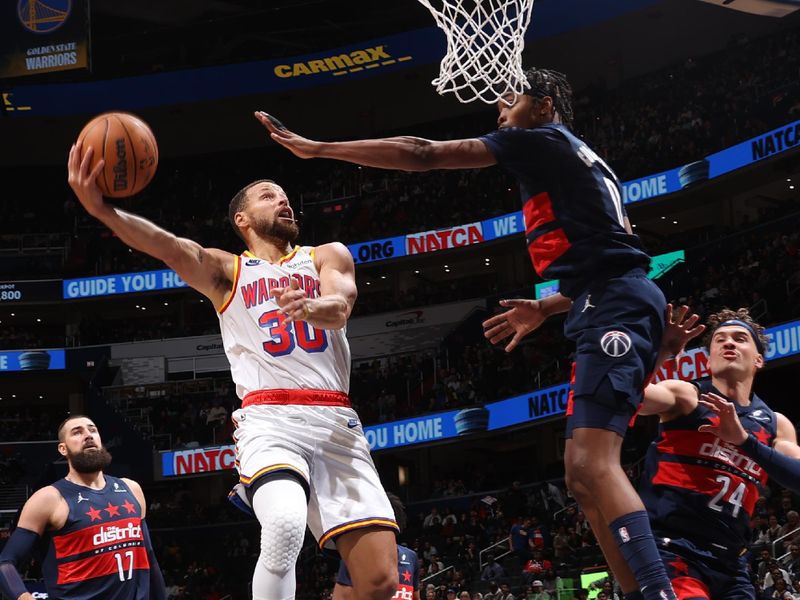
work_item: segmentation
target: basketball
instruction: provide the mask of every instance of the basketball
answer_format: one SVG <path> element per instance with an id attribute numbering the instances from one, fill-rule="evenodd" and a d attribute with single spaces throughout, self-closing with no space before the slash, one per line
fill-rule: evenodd
<path id="1" fill-rule="evenodd" d="M 135 115 L 119 112 L 103 113 L 89 121 L 80 133 L 78 140 L 83 142 L 82 157 L 91 146 L 94 150 L 90 172 L 101 158 L 105 160 L 105 164 L 96 181 L 104 196 L 113 197 L 127 197 L 139 193 L 152 179 L 158 166 L 158 147 L 154 136 L 148 125 Z"/>

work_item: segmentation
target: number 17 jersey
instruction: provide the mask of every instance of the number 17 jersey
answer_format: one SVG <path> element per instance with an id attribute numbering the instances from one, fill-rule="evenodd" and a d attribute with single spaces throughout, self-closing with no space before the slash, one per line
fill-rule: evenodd
<path id="1" fill-rule="evenodd" d="M 319 330 L 303 320 L 287 323 L 272 295 L 274 288 L 288 287 L 292 279 L 296 280 L 309 299 L 320 296 L 320 279 L 315 265 L 313 248 L 296 246 L 291 252 L 276 263 L 260 259 L 247 252 L 237 258 L 232 292 L 226 304 L 221 307 L 218 314 L 224 349 L 231 366 L 231 373 L 239 397 L 244 398 L 248 393 L 269 389 L 316 389 L 349 392 L 350 352 L 345 330 Z"/>

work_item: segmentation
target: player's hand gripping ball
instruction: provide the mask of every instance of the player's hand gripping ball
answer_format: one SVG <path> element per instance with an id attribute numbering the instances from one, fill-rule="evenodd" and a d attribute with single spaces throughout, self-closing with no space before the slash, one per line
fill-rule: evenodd
<path id="1" fill-rule="evenodd" d="M 119 112 L 111 112 L 99 115 L 86 124 L 77 139 L 83 143 L 81 160 L 90 147 L 93 148 L 92 162 L 89 168 L 89 173 L 102 158 L 106 163 L 97 178 L 97 183 L 103 195 L 109 197 L 128 197 L 140 192 L 152 179 L 156 171 L 158 163 L 158 147 L 154 136 L 148 125 L 135 115 Z"/>

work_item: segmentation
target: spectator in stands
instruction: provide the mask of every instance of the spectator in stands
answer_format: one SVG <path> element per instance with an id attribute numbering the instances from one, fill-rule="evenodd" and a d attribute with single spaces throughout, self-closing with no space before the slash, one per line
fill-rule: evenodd
<path id="1" fill-rule="evenodd" d="M 513 594 L 510 589 L 509 584 L 503 581 L 500 586 L 499 596 L 497 596 L 497 600 L 516 600 Z"/>
<path id="2" fill-rule="evenodd" d="M 800 546 L 796 543 L 789 544 L 789 554 L 782 559 L 781 565 L 789 574 L 792 579 L 797 579 L 800 575 Z"/>
<path id="3" fill-rule="evenodd" d="M 544 590 L 544 586 L 543 581 L 539 580 L 533 580 L 530 585 L 529 589 L 526 596 L 526 600 L 551 600 L 551 596 L 548 592 Z"/>
<path id="4" fill-rule="evenodd" d="M 496 581 L 490 581 L 489 584 L 489 591 L 483 595 L 483 600 L 501 600 L 502 596 L 498 585 Z"/>
<path id="5" fill-rule="evenodd" d="M 800 515 L 797 511 L 789 510 L 786 514 L 786 523 L 778 530 L 778 538 L 783 538 L 782 541 L 783 547 L 788 550 L 789 546 L 796 540 L 800 540 Z M 788 498 L 783 498 L 784 503 L 788 501 L 789 505 L 791 504 L 791 500 Z"/>
<path id="6" fill-rule="evenodd" d="M 438 512 L 438 508 L 433 507 L 430 512 L 425 518 L 423 522 L 423 529 L 432 529 L 438 527 L 442 524 L 442 519 Z"/>
<path id="7" fill-rule="evenodd" d="M 504 568 L 496 560 L 494 554 L 487 554 L 487 563 L 481 573 L 481 581 L 494 581 L 506 576 Z"/>
<path id="8" fill-rule="evenodd" d="M 521 523 L 516 523 L 511 527 L 509 535 L 509 548 L 519 559 L 521 564 L 525 564 L 531 557 L 531 552 L 534 546 L 530 529 L 532 522 L 530 517 L 526 517 Z"/>
<path id="9" fill-rule="evenodd" d="M 764 578 L 763 586 L 765 590 L 768 588 L 774 587 L 774 583 L 778 580 L 782 579 L 788 587 L 791 583 L 791 579 L 787 571 L 781 568 L 777 560 L 771 561 L 767 572 Z"/>
<path id="10" fill-rule="evenodd" d="M 523 569 L 526 582 L 541 578 L 549 569 L 552 569 L 552 565 L 551 561 L 544 558 L 542 550 L 538 549 L 534 549 L 532 558 L 524 564 Z"/>

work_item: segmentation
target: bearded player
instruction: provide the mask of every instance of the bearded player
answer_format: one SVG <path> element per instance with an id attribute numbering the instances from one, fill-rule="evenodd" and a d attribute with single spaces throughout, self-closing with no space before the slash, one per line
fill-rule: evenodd
<path id="1" fill-rule="evenodd" d="M 234 413 L 236 452 L 242 492 L 240 500 L 251 507 L 261 526 L 261 550 L 253 576 L 252 588 L 254 600 L 281 600 L 295 598 L 295 565 L 307 525 L 322 547 L 338 550 L 352 576 L 355 598 L 385 600 L 393 595 L 397 579 L 394 515 L 373 464 L 363 430 L 348 400 L 350 353 L 344 330 L 357 295 L 352 257 L 345 246 L 335 242 L 315 248 L 292 246 L 300 232 L 284 190 L 272 180 L 258 180 L 242 188 L 231 200 L 228 213 L 232 225 L 249 250 L 239 256 L 178 237 L 147 220 L 105 203 L 95 181 L 102 168 L 103 160 L 90 172 L 91 148 L 82 159 L 80 142 L 70 150 L 68 181 L 86 210 L 110 228 L 126 244 L 165 262 L 188 284 L 206 296 L 217 310 L 224 347 L 242 407 Z"/>
<path id="2" fill-rule="evenodd" d="M 750 522 L 759 493 L 769 475 L 782 486 L 800 492 L 800 454 L 795 429 L 787 417 L 771 410 L 753 391 L 754 376 L 764 366 L 764 355 L 769 343 L 762 326 L 752 320 L 746 308 L 735 311 L 726 309 L 709 317 L 707 338 L 710 378 L 696 384 L 678 380 L 667 380 L 647 386 L 641 413 L 660 415 L 659 436 L 649 449 L 639 491 L 648 509 L 654 533 L 679 600 L 756 599 L 756 593 L 749 576 L 745 554 L 751 535 Z"/>
<path id="3" fill-rule="evenodd" d="M 42 541 L 46 547 L 41 571 L 49 597 L 67 600 L 88 600 L 96 598 L 119 600 L 166 600 L 165 583 L 154 554 L 145 520 L 146 502 L 140 486 L 133 480 L 113 477 L 103 472 L 111 464 L 111 455 L 103 446 L 97 427 L 88 417 L 77 415 L 67 418 L 58 428 L 58 452 L 66 458 L 69 469 L 66 477 L 34 493 L 24 505 L 17 526 L 0 555 L 0 589 L 8 599 L 31 600 L 17 570 L 30 556 Z"/>

